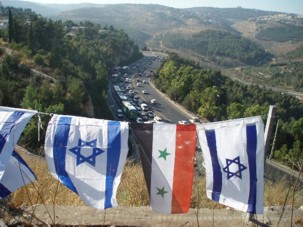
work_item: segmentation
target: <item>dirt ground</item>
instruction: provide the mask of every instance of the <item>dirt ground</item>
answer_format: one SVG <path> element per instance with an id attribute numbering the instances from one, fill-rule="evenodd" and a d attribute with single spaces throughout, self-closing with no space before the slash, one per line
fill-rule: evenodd
<path id="1" fill-rule="evenodd" d="M 52 206 L 36 205 L 35 207 L 23 207 L 24 212 L 17 215 L 10 220 L 5 222 L 6 225 L 17 225 L 23 223 L 48 225 L 79 226 L 169 226 L 216 226 L 299 226 L 303 226 L 303 210 L 294 210 L 293 225 L 291 225 L 291 207 L 286 207 L 283 213 L 282 207 L 273 207 L 265 208 L 265 215 L 255 215 L 252 221 L 248 221 L 248 214 L 234 210 L 214 209 L 202 209 L 196 210 L 192 209 L 186 214 L 164 215 L 152 211 L 150 207 L 121 207 L 104 210 L 99 210 L 85 206 L 78 207 L 66 206 Z M 0 222 L 0 226 L 4 225 L 4 222 Z"/>

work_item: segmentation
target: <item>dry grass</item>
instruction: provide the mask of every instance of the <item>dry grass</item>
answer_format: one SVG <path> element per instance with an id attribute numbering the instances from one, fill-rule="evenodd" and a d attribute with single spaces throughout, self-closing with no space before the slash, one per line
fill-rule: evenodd
<path id="1" fill-rule="evenodd" d="M 270 182 L 266 182 L 265 184 L 264 193 L 264 200 L 265 206 L 283 206 L 285 202 L 285 205 L 291 205 L 293 196 L 294 196 L 294 202 L 293 206 L 298 209 L 303 203 L 303 193 L 302 188 L 294 192 L 293 189 L 293 184 L 289 184 L 287 185 L 284 180 L 274 183 Z"/>
<path id="2" fill-rule="evenodd" d="M 12 202 L 14 206 L 18 207 L 22 205 L 47 204 L 65 205 L 69 205 L 80 206 L 85 204 L 77 195 L 57 181 L 54 177 L 52 177 L 48 169 L 45 159 L 33 157 L 24 159 L 29 159 L 32 161 L 26 160 L 28 164 L 32 169 L 36 176 L 38 180 L 33 183 L 21 188 L 12 194 Z"/>
<path id="3" fill-rule="evenodd" d="M 147 188 L 145 183 L 143 171 L 140 165 L 138 164 L 133 164 L 129 162 L 126 165 L 121 178 L 121 182 L 119 186 L 117 194 L 117 198 L 119 205 L 124 206 L 128 206 L 132 207 L 137 206 L 148 206 L 149 202 L 149 198 Z"/>
<path id="4" fill-rule="evenodd" d="M 74 193 L 61 184 L 50 175 L 45 159 L 34 156 L 22 155 L 25 160 L 36 174 L 38 181 L 32 184 L 30 184 L 20 189 L 12 195 L 11 200 L 12 204 L 17 207 L 24 205 L 44 204 L 63 205 L 83 206 L 84 204 L 80 198 Z M 120 206 L 136 207 L 149 205 L 149 198 L 141 164 L 134 164 L 127 162 L 122 175 L 120 184 L 117 195 L 117 199 Z M 275 183 L 267 182 L 265 185 L 265 190 L 264 194 L 265 206 L 279 205 L 283 206 L 286 200 L 286 205 L 291 205 L 293 192 L 291 185 L 285 185 L 283 181 Z M 225 207 L 206 198 L 205 185 L 205 177 L 200 176 L 196 176 L 194 182 L 191 205 L 192 208 L 223 208 Z M 295 198 L 294 207 L 299 208 L 303 203 L 303 195 L 301 187 L 299 191 L 294 194 Z"/>

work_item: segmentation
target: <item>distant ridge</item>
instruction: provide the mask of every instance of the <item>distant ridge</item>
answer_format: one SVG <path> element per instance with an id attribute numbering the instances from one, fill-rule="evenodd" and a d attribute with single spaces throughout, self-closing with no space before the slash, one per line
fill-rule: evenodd
<path id="1" fill-rule="evenodd" d="M 124 30 L 134 42 L 142 48 L 146 46 L 149 48 L 170 51 L 177 48 L 173 48 L 162 41 L 166 37 L 172 37 L 176 35 L 182 40 L 190 40 L 193 35 L 209 30 L 214 30 L 227 32 L 238 35 L 255 42 L 263 48 L 273 54 L 286 53 L 300 47 L 300 43 L 303 39 L 298 32 L 303 25 L 303 19 L 298 17 L 294 14 L 289 14 L 278 12 L 265 11 L 254 9 L 248 9 L 239 7 L 232 8 L 197 7 L 181 9 L 155 4 L 94 4 L 90 3 L 72 4 L 41 4 L 17 0 L 3 0 L 3 6 L 12 6 L 18 8 L 28 8 L 37 13 L 49 18 L 63 20 L 71 20 L 77 22 L 90 21 L 105 26 L 112 26 L 116 29 Z M 179 50 L 183 53 L 187 51 L 188 55 L 197 54 L 185 47 L 186 50 Z M 284 44 L 282 49 L 279 40 L 289 41 L 289 43 Z M 235 64 L 225 57 L 224 61 L 229 65 Z M 291 43 L 290 37 L 296 37 L 296 43 Z M 275 34 L 282 36 L 278 40 L 274 38 Z M 282 31 L 287 31 L 288 37 L 284 37 L 285 32 Z M 212 62 L 217 59 L 211 59 Z"/>
<path id="2" fill-rule="evenodd" d="M 61 12 L 77 9 L 82 8 L 99 7 L 103 7 L 103 5 L 101 4 L 86 3 L 74 4 L 50 4 L 36 3 L 28 1 L 10 0 L 2 0 L 2 5 L 5 7 L 9 6 L 17 8 L 31 9 L 33 11 L 44 16 L 49 16 L 57 14 Z"/>

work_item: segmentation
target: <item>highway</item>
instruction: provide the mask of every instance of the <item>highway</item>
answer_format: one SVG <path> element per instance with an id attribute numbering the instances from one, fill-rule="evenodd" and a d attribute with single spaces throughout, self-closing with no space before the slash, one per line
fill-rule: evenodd
<path id="1" fill-rule="evenodd" d="M 167 122 L 173 123 L 177 123 L 178 121 L 185 120 L 189 120 L 190 116 L 170 101 L 169 101 L 167 96 L 162 93 L 160 93 L 157 89 L 152 86 L 150 80 L 147 84 L 143 84 L 139 87 L 137 87 L 135 83 L 136 88 L 134 88 L 141 100 L 146 102 L 153 111 L 154 111 L 155 115 L 160 117 Z M 151 104 L 151 99 L 156 99 L 156 103 L 155 104 Z M 143 89 L 147 93 L 145 94 L 142 93 Z M 135 80 L 138 78 L 137 76 Z"/>
<path id="2" fill-rule="evenodd" d="M 152 80 L 152 75 L 161 65 L 164 58 L 158 54 L 153 52 L 144 52 L 144 57 L 136 62 L 128 66 L 128 68 L 123 74 L 127 74 L 125 78 L 131 79 L 131 84 L 125 84 L 125 82 L 115 83 L 116 84 L 123 88 L 127 87 L 129 85 L 135 94 L 140 97 L 140 103 L 144 102 L 148 104 L 149 108 L 153 111 L 155 116 L 161 117 L 165 122 L 173 123 L 177 123 L 179 121 L 184 120 L 188 121 L 192 116 L 173 102 L 164 94 L 160 92 L 155 88 L 151 82 Z M 119 108 L 117 103 L 115 103 L 112 97 L 113 91 L 113 83 L 110 83 L 109 89 L 110 97 L 109 103 L 113 111 L 115 114 L 115 110 Z M 151 104 L 151 99 L 156 99 L 156 103 Z M 123 118 L 124 121 L 128 119 Z M 147 83 L 143 83 L 144 80 Z M 141 92 L 145 90 L 145 93 Z"/>

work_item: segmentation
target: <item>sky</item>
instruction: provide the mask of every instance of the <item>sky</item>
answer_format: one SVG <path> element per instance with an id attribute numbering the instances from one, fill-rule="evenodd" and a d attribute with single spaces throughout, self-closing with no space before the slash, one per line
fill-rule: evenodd
<path id="1" fill-rule="evenodd" d="M 275 11 L 280 12 L 293 13 L 303 15 L 303 0 L 25 0 L 28 1 L 40 3 L 54 3 L 61 4 L 84 3 L 111 4 L 125 3 L 142 4 L 157 4 L 164 5 L 176 8 L 204 7 L 209 7 L 230 8 L 239 7 L 253 9 L 258 9 L 268 11 Z"/>

